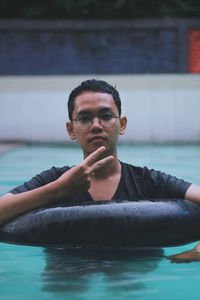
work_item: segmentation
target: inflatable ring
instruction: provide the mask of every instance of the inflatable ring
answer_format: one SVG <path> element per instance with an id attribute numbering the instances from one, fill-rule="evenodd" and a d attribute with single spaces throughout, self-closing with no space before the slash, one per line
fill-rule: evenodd
<path id="1" fill-rule="evenodd" d="M 49 246 L 88 246 L 123 247 L 144 248 L 174 246 L 196 241 L 200 238 L 200 205 L 184 200 L 170 199 L 172 200 L 165 200 L 130 202 L 124 201 L 122 202 L 110 201 L 84 205 L 51 207 L 34 210 L 20 216 L 1 227 L 0 234 L 1 241 L 28 245 Z"/>

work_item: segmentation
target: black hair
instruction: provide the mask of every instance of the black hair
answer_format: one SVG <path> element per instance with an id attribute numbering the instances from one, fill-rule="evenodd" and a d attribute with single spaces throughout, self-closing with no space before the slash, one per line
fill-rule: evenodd
<path id="1" fill-rule="evenodd" d="M 110 94 L 112 95 L 119 112 L 119 116 L 121 116 L 121 101 L 119 93 L 116 89 L 116 88 L 112 86 L 105 81 L 101 80 L 91 79 L 89 80 L 83 81 L 80 85 L 73 89 L 69 96 L 68 103 L 68 111 L 69 119 L 72 120 L 72 114 L 74 109 L 75 103 L 75 98 L 79 95 L 85 91 L 90 91 L 104 93 Z"/>

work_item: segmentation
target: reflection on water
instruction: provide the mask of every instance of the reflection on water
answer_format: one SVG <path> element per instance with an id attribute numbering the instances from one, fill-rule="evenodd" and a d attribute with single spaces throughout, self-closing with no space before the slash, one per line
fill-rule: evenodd
<path id="1" fill-rule="evenodd" d="M 164 255 L 162 249 L 152 250 L 130 250 L 92 249 L 64 249 L 48 248 L 45 249 L 46 261 L 46 266 L 43 275 L 43 290 L 47 292 L 60 293 L 65 292 L 65 297 L 68 292 L 71 296 L 74 294 L 85 292 L 91 288 L 91 284 L 95 284 L 97 289 L 103 286 L 106 287 L 106 293 L 110 293 L 111 295 L 120 293 L 124 291 L 143 290 L 145 289 L 144 283 L 139 280 L 147 273 L 155 269 Z"/>

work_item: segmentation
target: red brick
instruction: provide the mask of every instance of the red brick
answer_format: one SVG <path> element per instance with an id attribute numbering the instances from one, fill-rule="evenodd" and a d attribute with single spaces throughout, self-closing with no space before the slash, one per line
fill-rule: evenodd
<path id="1" fill-rule="evenodd" d="M 190 30 L 189 35 L 189 72 L 194 73 L 200 73 L 200 30 Z"/>

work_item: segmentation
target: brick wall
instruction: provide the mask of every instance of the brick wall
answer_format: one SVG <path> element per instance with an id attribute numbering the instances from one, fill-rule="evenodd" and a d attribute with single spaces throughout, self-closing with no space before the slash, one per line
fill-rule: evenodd
<path id="1" fill-rule="evenodd" d="M 200 29 L 198 30 L 191 30 L 189 33 L 189 71 L 192 73 L 200 73 Z"/>
<path id="2" fill-rule="evenodd" d="M 162 73 L 185 73 L 189 71 L 199 72 L 199 67 L 195 68 L 199 63 L 199 57 L 197 54 L 196 46 L 193 41 L 195 32 L 191 32 L 189 54 L 192 58 L 188 59 L 188 31 L 194 22 L 181 20 L 171 20 L 165 21 L 148 20 L 144 21 L 32 21 L 0 21 L 0 75 L 50 75 L 83 74 L 142 74 L 149 73 L 153 74 Z M 194 21 L 199 24 L 200 29 L 200 22 Z"/>

